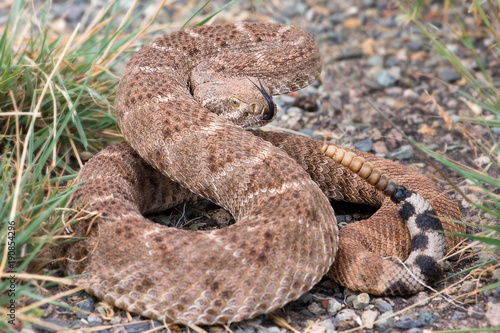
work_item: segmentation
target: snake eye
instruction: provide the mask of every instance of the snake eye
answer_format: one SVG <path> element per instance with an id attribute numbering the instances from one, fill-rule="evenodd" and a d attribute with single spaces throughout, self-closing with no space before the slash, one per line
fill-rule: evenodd
<path id="1" fill-rule="evenodd" d="M 235 107 L 239 107 L 240 105 L 240 101 L 238 99 L 234 98 L 232 100 L 232 105 Z"/>

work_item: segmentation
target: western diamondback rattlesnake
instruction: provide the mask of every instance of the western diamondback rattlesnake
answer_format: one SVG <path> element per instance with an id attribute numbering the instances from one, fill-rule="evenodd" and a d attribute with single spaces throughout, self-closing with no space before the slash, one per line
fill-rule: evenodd
<path id="1" fill-rule="evenodd" d="M 318 48 L 314 39 L 299 28 L 268 23 L 243 23 L 207 26 L 173 33 L 149 42 L 132 58 L 120 83 L 116 103 L 117 119 L 127 141 L 107 148 L 90 160 L 80 172 L 78 180 L 86 183 L 78 189 L 71 202 L 74 208 L 98 213 L 71 226 L 76 235 L 87 237 L 62 247 L 68 259 L 62 266 L 68 275 L 84 274 L 74 281 L 99 298 L 124 309 L 169 322 L 209 324 L 234 322 L 279 308 L 308 290 L 326 273 L 349 288 L 377 294 L 411 293 L 423 288 L 414 278 L 424 276 L 437 266 L 435 259 L 419 252 L 409 265 L 412 273 L 396 260 L 382 259 L 388 257 L 406 259 L 411 249 L 423 252 L 433 241 L 433 236 L 418 234 L 411 239 L 394 204 L 355 174 L 325 156 L 323 142 L 276 133 L 247 131 L 236 125 L 263 125 L 274 116 L 274 105 L 267 95 L 284 93 L 302 88 L 312 82 L 320 72 Z M 197 232 L 174 229 L 152 223 L 143 217 L 143 213 L 162 210 L 197 197 L 208 198 L 230 211 L 237 220 L 236 224 L 220 230 Z M 441 217 L 460 218 L 459 209 L 425 177 L 399 164 L 364 153 L 356 152 L 384 172 L 425 197 Z M 339 239 L 334 214 L 328 199 L 364 203 L 381 207 L 370 219 L 353 224 L 341 230 Z M 443 220 L 444 230 L 461 231 L 461 227 Z M 414 226 L 433 229 L 428 222 L 412 218 Z M 456 239 L 446 235 L 449 247 L 456 243 Z"/>

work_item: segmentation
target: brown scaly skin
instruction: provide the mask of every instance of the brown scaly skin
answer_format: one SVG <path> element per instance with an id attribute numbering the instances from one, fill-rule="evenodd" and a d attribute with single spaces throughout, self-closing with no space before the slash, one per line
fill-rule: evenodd
<path id="1" fill-rule="evenodd" d="M 62 253 L 70 259 L 62 265 L 68 275 L 85 274 L 75 281 L 89 292 L 120 308 L 162 321 L 189 324 L 213 324 L 239 321 L 281 307 L 310 289 L 330 268 L 330 275 L 349 287 L 379 294 L 415 284 L 400 266 L 381 259 L 380 255 L 393 254 L 403 259 L 408 255 L 409 238 L 394 206 L 372 187 L 323 155 L 321 141 L 261 132 L 257 136 L 228 122 L 235 117 L 240 125 L 260 125 L 270 121 L 274 106 L 265 95 L 283 93 L 305 87 L 318 76 L 320 69 L 318 49 L 314 39 L 301 29 L 264 23 L 208 26 L 163 36 L 149 43 L 133 57 L 120 83 L 116 103 L 118 122 L 128 142 L 109 147 L 90 160 L 80 172 L 78 180 L 86 183 L 74 194 L 72 207 L 97 213 L 97 217 L 89 218 L 73 225 L 74 234 L 87 238 L 64 247 Z M 237 220 L 236 224 L 223 229 L 206 232 L 193 232 L 169 228 L 155 224 L 142 217 L 143 213 L 157 211 L 191 199 L 199 194 L 228 209 Z M 460 216 L 457 208 L 425 178 L 395 163 L 359 153 L 401 183 L 427 197 L 439 214 L 456 218 Z M 382 206 L 371 219 L 343 229 L 340 244 L 334 214 L 327 198 Z M 216 104 L 220 107 L 216 114 L 208 111 Z M 445 229 L 457 230 L 454 226 L 445 224 Z M 210 95 L 215 90 L 220 96 Z"/>

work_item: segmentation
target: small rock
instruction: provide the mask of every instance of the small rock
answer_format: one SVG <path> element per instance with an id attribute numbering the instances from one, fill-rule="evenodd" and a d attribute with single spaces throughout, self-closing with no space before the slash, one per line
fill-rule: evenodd
<path id="1" fill-rule="evenodd" d="M 384 57 L 380 55 L 373 55 L 367 59 L 367 64 L 373 67 L 382 67 L 384 64 Z"/>
<path id="2" fill-rule="evenodd" d="M 372 148 L 373 142 L 374 141 L 370 138 L 363 140 L 355 143 L 354 145 L 355 149 L 357 149 L 364 152 L 369 152 Z"/>
<path id="3" fill-rule="evenodd" d="M 39 320 L 40 324 L 34 323 L 32 324 L 34 329 L 39 330 L 43 332 L 57 332 L 57 330 L 40 325 L 45 322 L 48 323 L 57 325 L 63 328 L 69 328 L 69 322 L 60 319 L 54 318 L 45 318 L 47 319 Z"/>
<path id="4" fill-rule="evenodd" d="M 467 317 L 467 314 L 463 312 L 459 311 L 455 311 L 452 317 L 450 318 L 455 321 L 456 321 L 464 319 Z"/>
<path id="5" fill-rule="evenodd" d="M 412 328 L 408 330 L 408 333 L 422 333 L 422 329 L 418 328 Z"/>
<path id="6" fill-rule="evenodd" d="M 375 299 L 375 301 L 374 303 L 376 308 L 383 313 L 391 311 L 393 311 L 393 309 L 392 305 L 385 301 L 381 299 Z"/>
<path id="7" fill-rule="evenodd" d="M 89 315 L 87 319 L 89 327 L 94 327 L 102 325 L 103 320 L 102 319 L 101 317 L 93 313 Z"/>
<path id="8" fill-rule="evenodd" d="M 395 326 L 400 329 L 408 329 L 422 326 L 422 322 L 419 320 L 403 320 L 405 321 L 400 321 L 395 323 Z"/>
<path id="9" fill-rule="evenodd" d="M 286 114 L 292 117 L 301 116 L 303 112 L 299 107 L 293 106 L 287 109 Z"/>
<path id="10" fill-rule="evenodd" d="M 315 315 L 312 313 L 307 309 L 303 309 L 299 311 L 301 312 L 300 313 L 305 316 L 309 318 L 315 318 Z"/>
<path id="11" fill-rule="evenodd" d="M 389 154 L 389 158 L 397 160 L 403 160 L 411 158 L 413 154 L 413 149 L 411 145 L 404 145 Z"/>
<path id="12" fill-rule="evenodd" d="M 257 333 L 281 333 L 280 329 L 279 328 L 274 326 L 275 327 L 263 328 L 259 328 L 257 331 Z"/>
<path id="13" fill-rule="evenodd" d="M 423 45 L 421 40 L 417 40 L 413 39 L 414 40 L 410 40 L 407 44 L 407 47 L 412 51 L 419 51 L 421 50 Z"/>
<path id="14" fill-rule="evenodd" d="M 244 332 L 245 333 L 256 333 L 256 331 L 255 327 L 254 327 L 250 325 L 246 325 L 242 326 L 242 328 Z"/>
<path id="15" fill-rule="evenodd" d="M 371 329 L 373 328 L 373 324 L 378 315 L 378 312 L 373 310 L 367 310 L 363 312 L 361 317 L 363 324 L 364 325 L 365 325 L 367 329 Z"/>
<path id="16" fill-rule="evenodd" d="M 485 314 L 486 319 L 491 327 L 500 327 L 500 304 L 498 304 L 488 303 L 488 309 L 486 313 Z"/>
<path id="17" fill-rule="evenodd" d="M 395 322 L 393 315 L 393 311 L 392 310 L 384 313 L 379 317 L 379 322 L 375 324 L 376 329 L 377 327 L 377 332 L 383 332 L 383 333 L 392 331 L 392 327 L 394 326 L 394 322 Z"/>
<path id="18" fill-rule="evenodd" d="M 331 319 L 327 319 L 321 322 L 320 325 L 326 328 L 326 330 L 329 330 L 334 331 L 338 325 L 338 321 L 333 318 L 329 318 Z"/>
<path id="19" fill-rule="evenodd" d="M 469 315 L 474 318 L 480 320 L 484 318 L 485 316 L 485 305 L 484 303 L 480 303 L 478 304 L 477 304 L 471 308 L 469 308 Z"/>
<path id="20" fill-rule="evenodd" d="M 427 326 L 433 323 L 437 320 L 437 317 L 434 315 L 428 312 L 423 312 L 419 314 L 419 319 L 423 326 Z"/>
<path id="21" fill-rule="evenodd" d="M 454 69 L 442 69 L 437 71 L 438 78 L 439 78 L 446 82 L 450 83 L 458 80 L 461 79 L 461 75 Z"/>
<path id="22" fill-rule="evenodd" d="M 129 333 L 138 333 L 146 331 L 150 329 L 150 326 L 149 321 L 145 321 L 147 322 L 132 323 L 128 325 L 125 326 L 126 332 Z"/>
<path id="23" fill-rule="evenodd" d="M 389 152 L 384 141 L 378 141 L 373 144 L 372 149 L 375 153 L 376 154 L 385 156 L 389 154 Z"/>
<path id="24" fill-rule="evenodd" d="M 354 310 L 350 309 L 344 309 L 339 312 L 335 318 L 339 320 L 340 322 L 344 321 L 355 320 L 355 319 L 357 316 Z"/>
<path id="25" fill-rule="evenodd" d="M 388 73 L 397 81 L 401 79 L 401 67 L 397 66 L 392 66 L 394 67 L 389 68 Z"/>
<path id="26" fill-rule="evenodd" d="M 377 82 L 379 84 L 383 87 L 388 87 L 394 85 L 396 82 L 396 80 L 390 73 L 387 69 L 381 69 L 377 71 L 376 71 L 373 76 L 374 78 Z"/>
<path id="27" fill-rule="evenodd" d="M 354 298 L 353 305 L 354 309 L 362 309 L 369 305 L 370 299 L 369 295 L 366 293 L 361 293 Z"/>
<path id="28" fill-rule="evenodd" d="M 357 296 L 358 295 L 350 295 L 345 298 L 345 302 L 348 306 L 352 307 L 354 301 Z"/>
<path id="29" fill-rule="evenodd" d="M 495 279 L 500 280 L 500 268 L 495 269 L 492 273 L 492 277 Z"/>
<path id="30" fill-rule="evenodd" d="M 419 99 L 419 95 L 412 89 L 405 89 L 403 92 L 403 97 L 408 101 L 413 103 L 417 101 Z"/>
<path id="31" fill-rule="evenodd" d="M 337 61 L 349 59 L 360 58 L 363 56 L 362 49 L 358 47 L 353 47 L 351 48 L 346 48 L 341 50 L 337 50 L 334 55 L 334 60 L 338 60 Z"/>
<path id="32" fill-rule="evenodd" d="M 89 298 L 78 304 L 77 303 L 77 307 L 83 311 L 92 312 L 94 312 L 95 305 L 94 307 L 95 301 L 91 298 Z M 77 312 L 77 318 L 80 319 L 87 319 L 88 315 L 88 314 L 81 312 Z"/>
<path id="33" fill-rule="evenodd" d="M 310 312 L 316 315 L 317 315 L 321 314 L 325 312 L 325 309 L 324 309 L 316 303 L 314 302 L 307 307 L 307 308 Z"/>
<path id="34" fill-rule="evenodd" d="M 468 293 L 474 291 L 476 288 L 476 283 L 472 281 L 465 281 L 462 285 L 460 289 L 460 292 L 464 293 Z"/>
<path id="35" fill-rule="evenodd" d="M 287 94 L 284 94 L 277 97 L 276 100 L 280 100 L 283 104 L 284 105 L 290 105 L 290 106 L 294 103 L 295 99 L 295 98 Z"/>
<path id="36" fill-rule="evenodd" d="M 334 315 L 339 311 L 342 309 L 342 304 L 335 299 L 332 299 L 328 301 L 328 305 L 327 310 L 328 314 L 333 315 Z"/>
<path id="37" fill-rule="evenodd" d="M 310 137 L 312 137 L 314 135 L 314 131 L 315 130 L 311 129 L 303 128 L 305 129 L 301 129 L 298 131 Z"/>

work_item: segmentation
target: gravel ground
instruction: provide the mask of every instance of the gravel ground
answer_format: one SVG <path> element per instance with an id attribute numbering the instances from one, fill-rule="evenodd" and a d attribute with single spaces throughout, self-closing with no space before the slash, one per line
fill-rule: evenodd
<path id="1" fill-rule="evenodd" d="M 499 221 L 470 207 L 402 137 L 400 130 L 433 150 L 441 152 L 461 163 L 477 168 L 485 167 L 490 161 L 475 150 L 453 125 L 449 129 L 439 109 L 431 102 L 430 95 L 452 119 L 456 116 L 474 117 L 487 112 L 467 102 L 457 93 L 459 89 L 477 96 L 459 74 L 431 49 L 429 42 L 412 26 L 404 23 L 386 0 L 332 1 L 282 1 L 252 2 L 240 1 L 217 17 L 216 22 L 253 20 L 262 21 L 270 20 L 304 27 L 318 39 L 324 66 L 320 80 L 301 92 L 274 98 L 279 107 L 278 118 L 270 125 L 399 160 L 431 178 L 460 203 L 467 221 L 477 225 L 496 225 Z M 297 330 L 318 333 L 350 330 L 364 324 L 366 332 L 420 332 L 439 330 L 500 327 L 500 288 L 474 294 L 476 289 L 500 280 L 500 269 L 479 270 L 469 276 L 451 277 L 452 273 L 481 261 L 495 260 L 495 254 L 479 253 L 467 259 L 451 258 L 447 281 L 435 287 L 442 295 L 429 290 L 410 297 L 375 297 L 365 294 L 355 294 L 325 279 L 298 300 L 273 313 Z M 162 324 L 133 315 L 131 322 L 124 311 L 115 308 L 110 316 L 107 305 L 82 292 L 62 299 L 66 303 L 92 314 L 75 313 L 53 305 L 45 306 L 45 320 L 70 329 L 105 326 L 101 331 L 116 332 L 142 332 Z M 443 5 L 438 2 L 423 12 L 429 23 L 435 25 L 448 49 L 460 57 L 466 67 L 479 77 L 481 73 L 476 62 L 443 23 Z M 474 16 L 468 15 L 466 6 L 459 13 L 473 36 L 476 49 L 495 85 L 500 86 L 500 61 L 487 51 L 495 41 L 475 29 Z M 155 218 L 160 221 L 178 220 L 181 214 L 187 220 L 196 219 L 190 228 L 201 228 L 214 221 L 224 224 L 230 220 L 230 216 L 207 203 L 201 203 L 202 207 L 211 219 L 197 217 L 191 205 Z M 201 5 L 195 1 L 178 2 L 168 6 L 151 29 L 162 29 L 171 22 L 169 30 L 175 30 Z M 54 3 L 55 23 L 69 31 L 82 16 L 85 8 L 80 1 Z M 232 331 L 240 333 L 267 333 L 285 331 L 272 316 L 266 315 L 252 320 L 231 325 Z M 450 170 L 445 171 L 470 198 L 478 198 L 473 186 Z M 347 210 L 338 217 L 342 224 L 361 218 L 363 214 Z M 369 105 L 370 100 L 394 123 L 395 128 Z M 225 1 L 213 1 L 202 13 L 208 13 L 222 5 Z M 24 328 L 23 332 L 44 331 L 41 327 L 34 325 Z M 224 327 L 207 327 L 209 332 L 224 332 Z M 482 127 L 472 126 L 481 135 L 489 135 Z M 492 132 L 498 139 L 500 131 Z"/>

